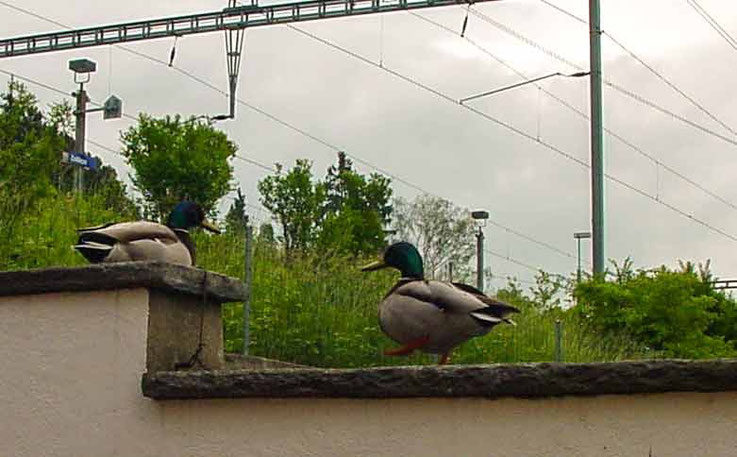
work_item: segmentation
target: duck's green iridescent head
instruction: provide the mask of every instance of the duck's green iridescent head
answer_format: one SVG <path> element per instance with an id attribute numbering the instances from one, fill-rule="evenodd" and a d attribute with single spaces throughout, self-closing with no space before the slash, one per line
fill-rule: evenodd
<path id="1" fill-rule="evenodd" d="M 213 224 L 206 220 L 203 209 L 197 204 L 189 201 L 182 201 L 175 207 L 169 215 L 166 225 L 173 229 L 178 229 L 187 230 L 194 227 L 201 227 L 215 233 L 220 233 L 220 230 Z"/>
<path id="2" fill-rule="evenodd" d="M 403 278 L 424 278 L 423 261 L 418 251 L 412 244 L 405 242 L 398 242 L 389 246 L 384 253 L 383 260 L 374 262 L 361 268 L 364 271 L 371 271 L 389 267 L 397 268 L 401 273 Z"/>

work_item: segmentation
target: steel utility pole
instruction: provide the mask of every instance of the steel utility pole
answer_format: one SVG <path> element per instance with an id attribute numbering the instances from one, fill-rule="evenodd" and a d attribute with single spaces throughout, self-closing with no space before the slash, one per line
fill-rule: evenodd
<path id="1" fill-rule="evenodd" d="M 591 189 L 593 242 L 592 244 L 593 272 L 595 276 L 603 274 L 605 267 L 604 201 L 603 144 L 602 76 L 600 36 L 601 38 L 600 17 L 600 0 L 589 0 L 590 44 L 590 72 L 591 128 Z"/>

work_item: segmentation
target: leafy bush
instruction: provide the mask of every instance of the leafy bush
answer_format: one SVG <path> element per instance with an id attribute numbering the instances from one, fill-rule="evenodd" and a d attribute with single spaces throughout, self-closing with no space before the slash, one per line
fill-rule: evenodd
<path id="1" fill-rule="evenodd" d="M 680 272 L 663 267 L 651 270 L 632 271 L 630 262 L 626 261 L 622 267 L 617 267 L 612 281 L 591 279 L 579 284 L 575 291 L 579 304 L 577 310 L 584 321 L 589 323 L 593 330 L 609 335 L 625 334 L 642 344 L 669 357 L 698 358 L 734 356 L 735 352 L 737 317 L 737 303 L 722 293 L 714 290 L 708 264 L 697 272 L 692 264 L 682 264 Z"/>

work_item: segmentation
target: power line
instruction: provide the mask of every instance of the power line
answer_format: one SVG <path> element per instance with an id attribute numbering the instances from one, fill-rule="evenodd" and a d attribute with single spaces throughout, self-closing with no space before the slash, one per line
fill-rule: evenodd
<path id="1" fill-rule="evenodd" d="M 605 31 L 603 33 L 611 41 L 619 47 L 631 57 L 643 66 L 660 80 L 711 119 L 716 122 L 731 133 L 737 136 L 737 133 L 728 125 L 717 117 L 692 97 L 687 94 L 641 58 L 609 33 Z M 546 0 L 539 0 L 544 4 L 573 19 L 582 24 L 588 24 L 586 20 Z M 687 0 L 689 3 L 694 0 Z"/>
<path id="2" fill-rule="evenodd" d="M 582 24 L 588 25 L 588 21 L 578 16 L 573 13 L 546 0 L 541 0 L 539 1 L 550 7 Z"/>
<path id="3" fill-rule="evenodd" d="M 7 74 L 5 75 L 11 76 L 46 89 L 62 95 L 68 97 L 72 97 L 71 94 L 62 90 L 46 84 L 17 74 L 15 73 L 0 69 L 0 73 Z"/>
<path id="4" fill-rule="evenodd" d="M 733 146 L 737 146 L 737 140 L 731 138 L 714 131 L 660 106 L 644 97 L 607 80 L 603 82 L 608 86 L 628 97 L 652 108 L 662 113 L 670 116 L 694 128 L 719 139 Z"/>
<path id="5" fill-rule="evenodd" d="M 737 205 L 712 191 L 670 166 L 649 154 L 641 148 L 610 128 L 605 127 L 605 132 L 622 143 L 649 160 L 657 166 L 666 170 L 687 183 L 715 199 L 737 211 Z M 477 43 L 467 36 L 462 39 L 464 39 L 477 49 L 525 80 L 530 79 L 529 75 L 523 73 L 503 59 L 497 56 L 484 47 Z M 548 96 L 586 120 L 590 119 L 587 114 L 542 86 L 536 83 L 535 86 Z M 458 36 L 458 32 L 440 23 L 412 11 L 406 12 L 455 36 Z M 547 4 L 546 0 L 539 0 Z"/>
<path id="6" fill-rule="evenodd" d="M 589 164 L 569 153 L 551 144 L 537 138 L 517 128 L 495 118 L 466 104 L 461 104 L 453 98 L 441 92 L 387 67 L 382 66 L 359 54 L 344 48 L 325 39 L 287 23 L 288 27 L 366 63 L 389 73 L 401 79 L 425 90 L 443 99 L 472 112 L 498 125 L 506 128 L 521 136 L 539 144 L 552 151 L 576 163 L 585 168 L 590 168 Z M 711 230 L 736 242 L 737 238 L 717 228 L 670 204 L 664 202 L 658 198 L 620 179 L 609 174 L 605 174 L 606 178 L 650 199 L 655 202 Z"/>
<path id="7" fill-rule="evenodd" d="M 238 103 L 251 109 L 271 119 L 276 122 L 289 128 L 337 152 L 343 150 L 334 145 L 267 112 L 241 99 L 237 99 Z M 354 155 L 346 152 L 348 156 L 357 162 L 361 163 L 374 169 L 398 182 L 400 182 L 422 193 L 436 196 L 440 198 L 444 198 L 428 191 L 396 175 L 389 173 L 373 164 Z M 188 72 L 173 66 L 171 67 L 187 77 L 225 96 L 230 95 L 226 92 L 221 90 L 216 86 Z M 167 62 L 137 51 L 130 50 L 122 46 L 117 46 L 125 51 L 163 65 L 169 66 Z M 570 258 L 574 258 L 572 255 L 541 241 L 536 240 L 524 234 L 523 238 L 539 245 L 549 248 Z M 13 8 L 17 10 L 49 22 L 67 28 L 71 28 L 49 18 L 18 8 Z M 495 223 L 512 233 L 519 234 L 520 232 L 497 223 Z"/>
<path id="8" fill-rule="evenodd" d="M 507 255 L 501 254 L 491 250 L 485 248 L 484 252 L 495 257 L 503 259 L 517 265 L 535 272 L 541 271 L 541 268 L 533 266 L 513 258 Z"/>
<path id="9" fill-rule="evenodd" d="M 696 0 L 686 0 L 689 5 L 706 21 L 708 25 L 718 33 L 733 49 L 737 50 L 737 41 L 702 7 L 700 5 Z"/>
<path id="10" fill-rule="evenodd" d="M 44 83 L 15 73 L 0 69 L 0 73 L 8 75 L 26 82 L 46 89 L 64 96 L 71 97 L 71 94 L 64 91 L 58 88 L 49 85 Z M 86 141 L 94 145 L 110 152 L 121 156 L 120 152 L 110 147 L 101 144 L 93 140 L 88 138 Z M 0 3 L 4 3 L 1 0 Z"/>
<path id="11" fill-rule="evenodd" d="M 168 62 L 150 55 L 131 49 L 125 46 L 116 44 L 117 45 L 111 45 L 123 51 L 163 65 L 172 68 L 176 71 L 196 81 L 209 87 L 225 96 L 230 95 L 226 92 L 221 90 L 217 87 L 185 70 L 178 67 L 168 65 Z M 0 0 L 0 4 L 1 4 L 9 8 L 41 20 L 61 27 L 69 30 L 73 30 L 73 27 L 29 10 L 15 6 L 2 0 Z"/>
<path id="12" fill-rule="evenodd" d="M 28 15 L 32 16 L 36 18 L 59 26 L 67 29 L 71 28 L 66 25 L 28 10 L 22 8 L 7 2 L 0 0 L 0 4 L 1 4 L 9 8 Z"/>
<path id="13" fill-rule="evenodd" d="M 539 244 L 564 255 L 569 256 L 569 254 L 547 243 L 539 241 L 522 233 L 491 220 L 490 223 L 531 242 Z M 0 69 L 1 72 L 12 75 L 30 83 L 35 84 L 65 96 L 71 96 L 62 90 L 46 84 L 21 76 Z M 539 269 L 516 259 L 487 250 L 487 253 L 501 258 L 534 271 L 538 271 Z M 274 172 L 276 169 L 263 164 L 255 160 L 235 154 L 235 158 L 257 166 L 268 171 Z M 108 151 L 123 156 L 120 152 L 88 138 L 88 142 Z M 281 123 L 301 132 L 301 130 L 257 108 L 255 109 L 280 123 Z M 337 148 L 306 132 L 304 134 L 336 150 Z M 246 203 L 246 205 L 262 212 L 266 213 L 266 210 L 252 204 Z M 425 193 L 430 194 L 430 193 L 410 183 L 414 187 Z M 245 102 L 241 102 L 247 105 L 249 105 Z"/>
<path id="14" fill-rule="evenodd" d="M 581 66 L 567 59 L 561 55 L 549 49 L 508 26 L 475 9 L 471 9 L 471 13 L 483 21 L 486 22 L 523 42 L 536 49 L 580 71 L 585 70 Z"/>
<path id="15" fill-rule="evenodd" d="M 737 132 L 694 99 L 670 81 L 626 47 L 621 42 L 616 39 L 608 32 L 603 32 L 605 36 L 627 53 L 635 60 L 645 67 L 654 75 L 664 83 L 688 101 L 703 113 L 734 135 L 737 135 Z"/>
<path id="16" fill-rule="evenodd" d="M 46 89 L 61 95 L 71 97 L 70 94 L 58 88 L 30 78 L 0 69 L 0 72 Z M 263 164 L 254 160 L 235 154 L 235 158 L 252 164 L 269 171 L 276 171 L 276 169 Z M 119 151 L 89 138 L 86 141 L 102 149 L 122 157 L 125 157 Z"/>
<path id="17" fill-rule="evenodd" d="M 450 101 L 455 103 L 455 100 L 444 94 L 406 76 L 382 66 L 378 66 L 370 60 L 292 25 L 286 24 L 291 28 L 323 43 L 347 53 L 353 57 L 380 68 L 402 79 Z M 467 105 L 459 105 L 497 124 L 505 127 L 522 136 L 537 142 L 559 154 L 587 168 L 588 164 L 559 148 L 535 138 L 523 131 L 496 119 Z M 607 174 L 607 178 L 652 199 L 656 202 L 716 232 L 726 236 L 733 240 L 737 240 L 729 234 L 706 223 L 651 195 Z M 581 69 L 573 63 L 561 57 L 504 25 L 495 21 L 487 16 L 480 13 L 476 15 L 486 19 L 493 25 L 497 25 L 535 47 L 576 68 Z M 338 151 L 340 149 L 304 131 L 296 129 L 302 133 Z M 295 128 L 260 109 L 256 110 L 285 125 Z M 192 78 L 224 94 L 226 93 L 218 89 L 214 86 L 199 78 Z M 239 102 L 251 108 L 256 108 L 240 99 Z M 550 248 L 550 245 L 534 240 L 538 244 Z M 514 233 L 518 233 L 498 223 L 496 224 Z M 169 64 L 154 58 L 150 59 L 163 64 Z M 561 253 L 565 252 L 555 248 L 556 252 Z M 565 253 L 564 255 L 573 258 L 571 254 Z M 44 19 L 57 24 L 55 20 Z M 42 17 L 33 13 L 33 17 Z M 524 239 L 533 240 L 535 239 L 530 237 Z M 428 193 L 419 188 L 418 190 Z M 26 11 L 22 12 L 31 13 Z"/>
<path id="18" fill-rule="evenodd" d="M 268 166 L 262 163 L 252 159 L 238 155 L 236 153 L 235 158 L 236 158 L 240 160 L 251 164 L 268 171 L 272 172 L 276 172 L 277 170 L 276 168 Z"/>
<path id="19" fill-rule="evenodd" d="M 674 112 L 662 107 L 640 95 L 635 93 L 620 86 L 605 78 L 604 83 L 609 87 L 635 100 L 665 114 L 667 114 L 684 123 L 705 133 L 722 140 L 734 146 L 737 142 L 730 138 L 677 114 Z M 581 66 L 563 57 L 557 53 L 535 41 L 506 25 L 499 22 L 476 10 L 471 10 L 473 14 L 495 27 L 513 36 L 553 58 L 580 71 L 585 70 Z"/>

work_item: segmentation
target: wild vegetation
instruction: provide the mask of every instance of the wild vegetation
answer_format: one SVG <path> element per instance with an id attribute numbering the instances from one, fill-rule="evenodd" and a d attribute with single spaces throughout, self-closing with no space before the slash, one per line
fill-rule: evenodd
<path id="1" fill-rule="evenodd" d="M 255 229 L 250 354 L 317 366 L 343 367 L 435 362 L 433 356 L 385 357 L 381 351 L 395 345 L 378 329 L 377 305 L 398 277 L 396 272 L 361 273 L 360 266 L 377 257 L 387 242 L 386 225 L 391 220 L 398 221 L 399 237 L 416 238 L 433 259 L 435 271 L 449 258 L 462 264 L 468 260 L 469 225 L 460 209 L 425 196 L 413 201 L 391 201 L 391 181 L 378 175 L 363 176 L 342 153 L 323 179 L 314 176 L 310 162 L 302 160 L 289 170 L 281 166 L 259 184 L 261 202 L 273 212 L 277 231 L 269 223 Z M 138 218 L 142 213 L 156 219 L 176 199 L 204 192 L 211 205 L 230 189 L 232 168 L 224 166 L 236 147 L 212 127 L 170 118 L 160 122 L 142 116 L 140 126 L 128 131 L 129 160 L 138 178 L 134 181 L 146 201 L 134 201 L 109 166 L 85 173 L 86 189 L 82 195 L 73 194 L 68 165 L 58 163 L 58 152 L 69 145 L 68 108 L 60 104 L 44 114 L 31 94 L 18 84 L 0 98 L 0 157 L 5 165 L 0 172 L 0 270 L 81 265 L 86 261 L 70 248 L 76 241 L 75 228 Z M 556 325 L 561 331 L 562 360 L 573 362 L 600 361 L 669 356 L 698 358 L 734 356 L 737 337 L 737 302 L 714 288 L 707 264 L 698 268 L 688 262 L 675 269 L 634 270 L 628 260 L 603 278 L 587 278 L 579 283 L 539 271 L 534 286 L 525 291 L 515 280 L 494 292 L 498 297 L 522 309 L 515 327 L 505 326 L 461 346 L 452 356 L 453 363 L 475 363 L 553 361 L 556 357 Z M 200 267 L 243 279 L 247 200 L 241 191 L 223 220 L 224 235 L 195 234 Z M 172 183 L 164 188 L 144 188 L 145 172 L 168 167 L 166 143 L 153 141 L 163 135 L 158 126 L 180 144 L 215 144 L 219 148 L 216 185 L 188 187 L 188 167 L 200 165 L 182 150 L 173 155 L 181 159 L 170 169 Z M 243 351 L 243 304 L 233 303 L 223 309 L 226 351 Z M 456 279 L 469 279 L 470 269 L 458 268 Z"/>

